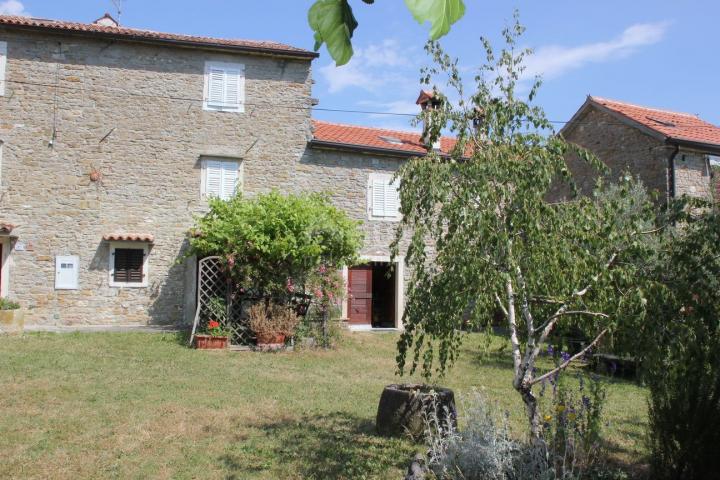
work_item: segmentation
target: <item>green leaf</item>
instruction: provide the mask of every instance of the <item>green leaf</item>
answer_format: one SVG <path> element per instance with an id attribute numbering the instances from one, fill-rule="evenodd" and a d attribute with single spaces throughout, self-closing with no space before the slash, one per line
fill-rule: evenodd
<path id="1" fill-rule="evenodd" d="M 465 6 L 463 0 L 405 0 L 405 4 L 412 13 L 417 22 L 422 24 L 429 20 L 431 24 L 430 38 L 435 41 L 449 32 L 451 26 L 461 18 L 462 18 L 465 12 Z"/>
<path id="2" fill-rule="evenodd" d="M 338 66 L 346 64 L 354 54 L 351 41 L 354 31 L 358 25 L 351 8 L 347 0 L 317 0 L 310 9 L 308 13 L 308 22 L 314 32 L 315 44 L 314 48 L 317 52 L 324 42 L 330 54 Z"/>

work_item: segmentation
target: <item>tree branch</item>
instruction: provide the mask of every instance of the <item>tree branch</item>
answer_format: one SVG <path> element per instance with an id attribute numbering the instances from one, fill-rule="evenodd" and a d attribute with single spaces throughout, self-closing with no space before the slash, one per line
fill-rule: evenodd
<path id="1" fill-rule="evenodd" d="M 589 345 L 579 352 L 571 357 L 566 361 L 561 364 L 557 367 L 550 371 L 536 378 L 529 383 L 530 386 L 534 385 L 546 379 L 564 369 L 572 362 L 578 358 L 584 355 L 599 342 L 599 341 L 608 331 L 608 329 L 604 329 Z"/>
<path id="2" fill-rule="evenodd" d="M 545 342 L 549 334 L 557 321 L 568 308 L 569 299 L 561 306 L 546 324 L 536 347 L 537 348 Z M 600 274 L 596 274 L 584 289 L 575 291 L 571 296 L 571 299 L 575 298 L 579 298 L 585 295 L 589 291 L 592 286 L 598 279 Z M 617 251 L 611 255 L 608 261 L 604 264 L 603 271 L 608 269 L 614 262 L 617 257 Z"/>
<path id="3" fill-rule="evenodd" d="M 540 330 L 544 329 L 548 323 L 560 317 L 570 315 L 585 315 L 598 317 L 605 318 L 610 318 L 606 313 L 587 311 L 579 310 L 577 311 L 565 311 L 555 314 L 548 319 L 539 329 Z"/>
<path id="4" fill-rule="evenodd" d="M 502 311 L 506 317 L 506 318 L 509 317 L 509 314 L 507 310 L 503 304 L 499 296 L 498 296 L 496 292 L 495 295 L 494 293 L 495 299 L 499 307 Z"/>

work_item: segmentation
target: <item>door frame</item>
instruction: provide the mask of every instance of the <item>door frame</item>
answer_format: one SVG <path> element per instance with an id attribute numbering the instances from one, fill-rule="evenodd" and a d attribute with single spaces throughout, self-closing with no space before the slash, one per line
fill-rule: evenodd
<path id="1" fill-rule="evenodd" d="M 0 245 L 2 248 L 2 258 L 0 258 L 0 297 L 7 297 L 9 290 L 9 283 L 10 277 L 9 273 L 11 265 L 12 239 L 8 236 L 0 236 Z"/>
<path id="2" fill-rule="evenodd" d="M 405 303 L 404 292 L 404 275 L 405 271 L 404 260 L 404 256 L 397 256 L 394 263 L 389 255 L 362 255 L 360 258 L 362 262 L 374 262 L 393 263 L 395 268 L 395 328 L 402 331 L 403 327 L 402 321 Z M 346 295 L 342 302 L 342 318 L 348 320 L 348 300 Z M 342 270 L 342 274 L 343 280 L 346 286 L 345 289 L 347 294 L 347 289 L 349 274 L 349 269 L 346 265 Z"/>

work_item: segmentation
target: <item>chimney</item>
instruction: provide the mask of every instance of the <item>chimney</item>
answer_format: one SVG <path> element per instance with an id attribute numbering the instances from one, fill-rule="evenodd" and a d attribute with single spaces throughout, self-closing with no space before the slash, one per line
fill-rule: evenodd
<path id="1" fill-rule="evenodd" d="M 113 18 L 109 13 L 105 13 L 104 15 L 93 22 L 93 24 L 103 26 L 114 27 L 118 27 L 120 26 L 118 21 Z"/>
<path id="2" fill-rule="evenodd" d="M 428 146 L 430 142 L 428 136 L 430 129 L 429 121 L 431 123 L 431 111 L 440 107 L 441 101 L 435 97 L 434 93 L 426 90 L 421 90 L 418 98 L 415 103 L 420 106 L 423 113 L 423 137 L 422 141 Z M 432 143 L 432 149 L 437 150 L 441 150 L 440 139 L 440 137 Z"/>

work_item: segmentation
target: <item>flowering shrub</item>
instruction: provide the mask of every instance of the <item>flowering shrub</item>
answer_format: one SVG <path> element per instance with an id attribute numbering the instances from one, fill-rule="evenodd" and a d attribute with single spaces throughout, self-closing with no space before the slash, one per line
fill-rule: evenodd
<path id="1" fill-rule="evenodd" d="M 205 333 L 209 335 L 216 336 L 227 336 L 226 332 L 219 322 L 214 320 L 210 320 L 207 324 L 205 329 Z"/>
<path id="2" fill-rule="evenodd" d="M 572 388 L 568 378 L 568 374 L 552 377 L 541 385 L 540 395 L 545 396 L 548 386 L 551 390 L 550 401 L 543 414 L 544 428 L 544 440 L 548 446 L 549 459 L 554 470 L 563 475 L 579 475 L 593 468 L 600 454 L 603 405 L 606 397 L 606 388 L 598 376 L 593 374 L 587 377 L 579 373 L 575 376 L 579 387 Z"/>
<path id="3" fill-rule="evenodd" d="M 191 235 L 189 254 L 201 257 L 216 255 L 225 259 L 228 272 L 240 291 L 252 292 L 255 296 L 282 301 L 299 293 L 304 293 L 308 278 L 322 265 L 331 270 L 355 263 L 363 238 L 358 222 L 352 219 L 343 211 L 333 206 L 328 197 L 317 194 L 284 195 L 275 191 L 248 199 L 239 195 L 227 201 L 214 198 L 210 200 L 210 212 L 198 219 Z"/>
<path id="4" fill-rule="evenodd" d="M 300 325 L 299 332 L 303 337 L 311 337 L 315 340 L 315 344 L 325 348 L 332 347 L 339 336 L 339 323 L 341 302 L 344 297 L 346 289 L 340 270 L 322 264 L 309 276 L 306 288 L 312 297 L 311 304 L 307 314 L 303 318 Z"/>
<path id="5" fill-rule="evenodd" d="M 224 299 L 220 297 L 212 297 L 208 303 L 208 309 L 210 314 L 210 318 L 206 324 L 204 329 L 204 333 L 214 336 L 227 336 L 228 333 L 223 326 L 226 322 L 227 316 L 227 305 Z"/>

